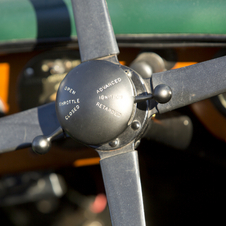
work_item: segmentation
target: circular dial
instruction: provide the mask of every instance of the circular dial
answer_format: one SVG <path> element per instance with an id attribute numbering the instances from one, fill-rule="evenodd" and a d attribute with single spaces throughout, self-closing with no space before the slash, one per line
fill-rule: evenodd
<path id="1" fill-rule="evenodd" d="M 98 146 L 104 143 L 109 142 L 122 133 L 128 126 L 130 119 L 133 114 L 134 104 L 134 92 L 132 83 L 129 77 L 119 64 L 115 64 L 107 61 L 92 60 L 84 63 L 78 66 L 70 72 L 68 74 L 62 82 L 57 93 L 56 106 L 56 110 L 58 118 L 63 129 L 73 138 L 87 145 L 94 146 Z"/>
<path id="2" fill-rule="evenodd" d="M 66 50 L 67 51 L 55 51 L 45 52 L 40 54 L 36 56 L 28 62 L 21 73 L 19 81 L 18 93 L 19 99 L 19 106 L 21 110 L 29 109 L 37 106 L 42 105 L 55 100 L 56 94 L 60 83 L 69 71 L 80 63 L 79 52 Z"/>

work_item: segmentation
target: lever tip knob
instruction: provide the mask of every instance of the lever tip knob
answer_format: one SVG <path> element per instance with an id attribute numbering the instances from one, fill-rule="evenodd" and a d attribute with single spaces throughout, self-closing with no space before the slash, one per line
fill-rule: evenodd
<path id="1" fill-rule="evenodd" d="M 32 149 L 35 153 L 40 154 L 45 154 L 49 151 L 51 146 L 51 142 L 49 138 L 45 136 L 41 135 L 36 137 L 35 137 L 32 142 Z"/>
<path id="2" fill-rule="evenodd" d="M 166 103 L 171 99 L 172 95 L 172 91 L 170 87 L 164 84 L 159 84 L 161 85 L 156 86 L 154 90 L 154 99 L 159 103 Z"/>

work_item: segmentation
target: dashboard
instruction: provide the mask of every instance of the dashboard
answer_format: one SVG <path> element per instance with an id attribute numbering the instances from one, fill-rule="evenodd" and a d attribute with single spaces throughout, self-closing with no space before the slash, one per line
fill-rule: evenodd
<path id="1" fill-rule="evenodd" d="M 185 170 L 185 166 L 192 170 L 189 165 L 190 161 L 195 169 L 199 169 L 199 164 L 207 170 L 212 167 L 205 163 L 217 164 L 217 168 L 224 165 L 226 159 L 222 150 L 225 145 L 226 132 L 225 101 L 225 95 L 223 94 L 213 98 L 195 103 L 189 106 L 178 110 L 179 114 L 191 118 L 193 128 L 192 137 L 189 141 L 187 147 L 180 150 L 172 145 L 167 146 L 164 142 L 149 138 L 143 141 L 138 149 L 140 154 L 141 162 L 141 173 L 143 177 L 144 190 L 148 190 L 145 194 L 145 199 L 151 201 L 151 195 L 155 195 L 153 206 L 159 206 L 155 203 L 158 201 L 167 207 L 158 207 L 166 216 L 166 220 L 161 220 L 160 216 L 149 216 L 149 222 L 154 221 L 155 224 L 164 225 L 172 220 L 170 216 L 170 211 L 166 209 L 171 206 L 167 204 L 168 194 L 172 203 L 177 202 L 179 191 L 173 190 L 182 185 L 175 178 L 170 182 L 164 179 L 165 174 L 160 172 L 166 168 L 161 164 L 165 164 L 170 168 L 169 172 L 176 170 L 175 167 L 179 167 Z M 79 52 L 77 48 L 59 47 L 49 49 L 47 48 L 25 52 L 1 53 L 0 58 L 0 109 L 2 117 L 22 111 L 54 101 L 56 97 L 56 91 L 61 81 L 72 68 L 80 64 Z M 78 143 L 68 138 L 54 142 L 50 152 L 44 155 L 36 155 L 28 148 L 7 153 L 1 154 L 0 159 L 0 173 L 3 179 L 7 174 L 14 178 L 29 172 L 56 172 L 63 176 L 66 181 L 67 186 L 74 188 L 73 192 L 78 191 L 82 194 L 89 195 L 104 192 L 102 179 L 100 179 L 99 170 L 99 158 L 97 154 L 93 149 L 85 147 Z M 121 64 L 129 66 L 134 62 L 141 53 L 154 53 L 163 59 L 165 68 L 161 70 L 171 70 L 208 60 L 217 57 L 223 50 L 217 47 L 205 47 L 161 48 L 121 47 L 120 50 L 119 60 Z M 88 183 L 88 192 L 84 186 L 83 173 L 88 178 L 92 175 L 90 181 L 94 181 L 94 188 Z M 180 205 L 184 205 L 186 201 L 185 197 L 188 193 L 188 189 L 183 193 L 183 197 L 176 208 L 179 212 Z M 162 118 L 157 116 L 152 119 L 155 124 L 163 123 L 168 114 Z M 79 174 L 78 179 L 81 183 L 74 185 L 72 172 Z M 150 177 L 161 191 L 152 188 L 148 181 Z M 168 127 L 172 134 L 178 121 L 176 121 Z M 153 207 L 149 205 L 147 200 L 147 211 L 153 212 Z M 211 149 L 217 145 L 221 145 L 219 150 Z M 200 171 L 197 177 L 192 173 L 191 176 L 196 178 L 202 175 Z M 183 175 L 176 174 L 185 183 L 186 179 L 181 178 Z M 103 219 L 107 218 L 109 222 L 109 216 L 105 213 Z M 167 158 L 172 162 L 172 166 L 167 162 Z M 204 219 L 204 212 L 201 212 L 201 218 Z M 42 214 L 43 208 L 40 208 L 39 214 Z M 157 152 L 150 151 L 154 148 Z M 156 171 L 153 176 L 152 170 Z M 33 217 L 31 222 L 35 223 Z M 184 168 L 180 165 L 184 163 Z M 195 204 L 195 199 L 191 201 Z M 33 212 L 31 216 L 36 216 Z M 173 186 L 169 189 L 167 186 Z M 189 180 L 193 179 L 188 176 Z M 171 197 L 175 194 L 175 198 Z M 180 221 L 183 222 L 182 217 Z"/>
<path id="2" fill-rule="evenodd" d="M 226 200 L 224 179 L 226 171 L 226 155 L 225 151 L 226 131 L 226 94 L 221 94 L 212 98 L 201 101 L 162 115 L 153 115 L 143 139 L 137 143 L 147 225 L 159 226 L 172 225 L 197 225 L 221 224 L 225 221 L 224 207 Z M 99 164 L 99 157 L 95 151 L 67 137 L 53 142 L 50 151 L 44 155 L 36 155 L 30 147 L 0 154 L 0 224 L 14 226 L 58 225 L 69 226 L 111 226 L 104 187 Z M 71 0 L 56 0 L 52 1 L 40 0 L 1 0 L 0 15 L 0 119 L 54 101 L 60 82 L 71 69 L 80 64 L 80 58 Z M 191 0 L 187 1 L 175 0 L 162 1 L 150 0 L 135 1 L 127 0 L 107 0 L 109 11 L 120 52 L 118 57 L 121 64 L 132 67 L 141 60 L 151 66 L 148 76 L 156 72 L 171 70 L 209 60 L 226 54 L 226 38 L 225 13 L 226 1 L 215 0 L 203 1 Z M 14 139 L 9 132 L 9 139 Z M 140 74 L 145 77 L 141 69 Z"/>

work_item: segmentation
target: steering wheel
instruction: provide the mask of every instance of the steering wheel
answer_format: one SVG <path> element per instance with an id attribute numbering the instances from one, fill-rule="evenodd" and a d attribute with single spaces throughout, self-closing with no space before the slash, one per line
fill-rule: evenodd
<path id="1" fill-rule="evenodd" d="M 225 57 L 219 58 L 187 67 L 153 74 L 150 78 L 144 79 L 134 70 L 119 63 L 117 56 L 119 52 L 105 0 L 72 0 L 81 57 L 81 64 L 68 73 L 58 89 L 56 102 L 6 117 L 0 119 L 0 152 L 2 153 L 26 147 L 31 146 L 36 153 L 44 154 L 50 149 L 51 141 L 65 134 L 87 146 L 94 148 L 100 156 L 100 161 L 110 212 L 112 225 L 116 226 L 123 225 L 145 226 L 145 220 L 137 153 L 135 150 L 154 114 L 159 114 L 226 92 L 226 82 Z"/>

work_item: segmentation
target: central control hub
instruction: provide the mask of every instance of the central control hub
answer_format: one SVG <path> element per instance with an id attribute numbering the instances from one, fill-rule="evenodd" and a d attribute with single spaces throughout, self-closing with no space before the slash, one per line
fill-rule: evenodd
<path id="1" fill-rule="evenodd" d="M 56 108 L 57 116 L 62 127 L 67 134 L 76 140 L 90 146 L 98 146 L 113 140 L 121 134 L 128 126 L 128 124 L 133 114 L 134 104 L 134 89 L 130 78 L 123 69 L 121 65 L 112 63 L 108 61 L 98 60 L 93 60 L 91 61 L 85 62 L 70 71 L 61 84 L 57 93 Z"/>

